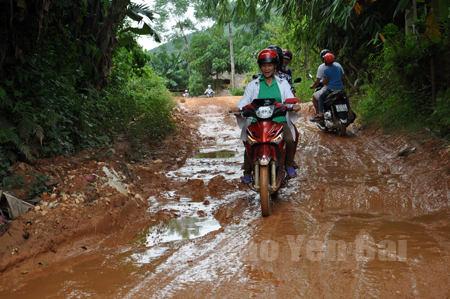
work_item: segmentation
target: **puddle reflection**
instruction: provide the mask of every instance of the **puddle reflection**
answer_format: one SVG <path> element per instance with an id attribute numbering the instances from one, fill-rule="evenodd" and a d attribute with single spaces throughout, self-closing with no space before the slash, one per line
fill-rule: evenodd
<path id="1" fill-rule="evenodd" d="M 149 263 L 152 259 L 160 257 L 164 255 L 166 251 L 172 247 L 171 242 L 179 241 L 188 239 L 192 239 L 204 236 L 210 232 L 220 229 L 221 227 L 220 223 L 214 218 L 183 217 L 181 218 L 169 219 L 150 226 L 148 227 L 134 240 L 130 243 L 137 245 L 142 248 L 147 248 L 147 250 L 140 252 L 136 252 L 131 255 L 131 259 L 136 263 L 141 264 Z"/>

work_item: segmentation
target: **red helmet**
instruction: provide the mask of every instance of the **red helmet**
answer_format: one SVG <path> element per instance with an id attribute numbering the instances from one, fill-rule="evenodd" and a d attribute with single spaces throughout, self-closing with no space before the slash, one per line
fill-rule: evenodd
<path id="1" fill-rule="evenodd" d="M 260 65 L 264 63 L 273 63 L 276 65 L 278 65 L 280 60 L 279 61 L 279 56 L 277 52 L 275 50 L 271 49 L 265 49 L 260 52 L 258 56 L 258 65 Z"/>
<path id="2" fill-rule="evenodd" d="M 326 65 L 331 65 L 334 61 L 335 63 L 335 56 L 331 53 L 326 53 L 324 57 L 324 61 Z"/>
<path id="3" fill-rule="evenodd" d="M 285 49 L 282 51 L 284 55 L 284 58 L 289 58 L 287 59 L 292 60 L 293 54 L 292 56 L 292 52 L 288 49 Z"/>

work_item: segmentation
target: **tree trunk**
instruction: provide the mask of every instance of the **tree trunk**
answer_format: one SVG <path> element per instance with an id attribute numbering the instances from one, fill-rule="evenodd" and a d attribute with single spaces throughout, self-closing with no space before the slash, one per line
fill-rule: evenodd
<path id="1" fill-rule="evenodd" d="M 235 70 L 234 55 L 233 38 L 231 26 L 231 21 L 229 15 L 229 9 L 227 9 L 228 15 L 229 30 L 230 46 L 230 50 L 231 68 L 231 76 L 232 88 L 234 91 L 235 87 Z"/>
<path id="2" fill-rule="evenodd" d="M 418 18 L 417 11 L 417 4 L 416 0 L 412 0 L 413 17 L 412 24 L 413 33 L 415 36 L 416 32 L 416 27 L 415 22 Z"/>
<path id="3" fill-rule="evenodd" d="M 94 64 L 98 71 L 99 77 L 95 86 L 96 90 L 99 91 L 101 87 L 106 87 L 108 83 L 108 76 L 111 72 L 112 64 L 112 57 L 114 53 L 114 46 L 117 41 L 115 37 L 117 28 L 114 28 L 114 24 L 120 23 L 125 17 L 127 8 L 129 1 L 115 0 L 111 2 L 109 13 L 104 21 L 102 26 L 96 34 L 96 44 L 101 53 L 101 57 L 98 63 Z"/>
<path id="4" fill-rule="evenodd" d="M 216 89 L 216 91 L 218 91 L 220 86 L 219 81 L 219 74 L 217 70 L 216 72 L 216 83 L 214 89 Z"/>
<path id="5" fill-rule="evenodd" d="M 408 35 L 409 31 L 409 24 L 411 20 L 410 15 L 410 11 L 409 7 L 405 9 L 405 35 Z"/>
<path id="6" fill-rule="evenodd" d="M 185 41 L 186 47 L 187 58 L 188 68 L 188 76 L 190 79 L 190 67 L 189 50 L 189 46 L 188 42 L 187 37 L 184 32 L 183 27 L 180 21 L 179 20 L 178 24 L 180 28 L 182 34 Z"/>
<path id="7" fill-rule="evenodd" d="M 430 58 L 430 66 L 431 80 L 432 98 L 432 104 L 434 105 L 436 101 L 436 82 L 435 73 L 434 60 L 434 56 L 433 54 Z"/>

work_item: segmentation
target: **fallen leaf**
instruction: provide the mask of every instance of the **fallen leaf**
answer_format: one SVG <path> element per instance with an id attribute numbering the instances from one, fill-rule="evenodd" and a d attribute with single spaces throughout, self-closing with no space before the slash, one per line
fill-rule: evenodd
<path id="1" fill-rule="evenodd" d="M 86 175 L 84 176 L 86 180 L 88 180 L 90 182 L 95 182 L 98 176 L 94 174 L 95 175 Z"/>

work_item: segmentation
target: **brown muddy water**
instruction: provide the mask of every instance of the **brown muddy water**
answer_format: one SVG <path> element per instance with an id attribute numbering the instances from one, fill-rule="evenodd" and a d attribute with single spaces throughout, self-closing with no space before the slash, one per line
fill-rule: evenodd
<path id="1" fill-rule="evenodd" d="M 192 202 L 190 197 L 175 190 L 166 191 L 163 198 L 148 198 L 149 207 L 146 221 L 101 240 L 96 247 L 54 263 L 50 260 L 44 261 L 43 270 L 37 277 L 11 283 L 6 292 L 0 293 L 0 298 L 277 298 L 445 298 L 450 296 L 450 225 L 448 177 L 436 174 L 426 163 L 409 163 L 396 155 L 403 148 L 391 149 L 381 143 L 382 138 L 367 138 L 350 127 L 346 137 L 321 132 L 303 116 L 297 123 L 300 137 L 296 158 L 299 176 L 291 181 L 274 201 L 272 215 L 266 218 L 260 216 L 259 196 L 252 191 L 238 187 L 243 156 L 239 130 L 233 118 L 225 115 L 226 107 L 208 107 L 202 111 L 198 127 L 204 141 L 199 155 L 188 160 L 184 167 L 165 174 L 174 181 L 201 179 L 206 184 L 219 175 L 223 176 L 224 186 L 215 196 L 205 196 L 208 203 Z M 152 218 L 157 212 L 165 209 L 172 211 L 176 217 L 161 222 Z"/>

